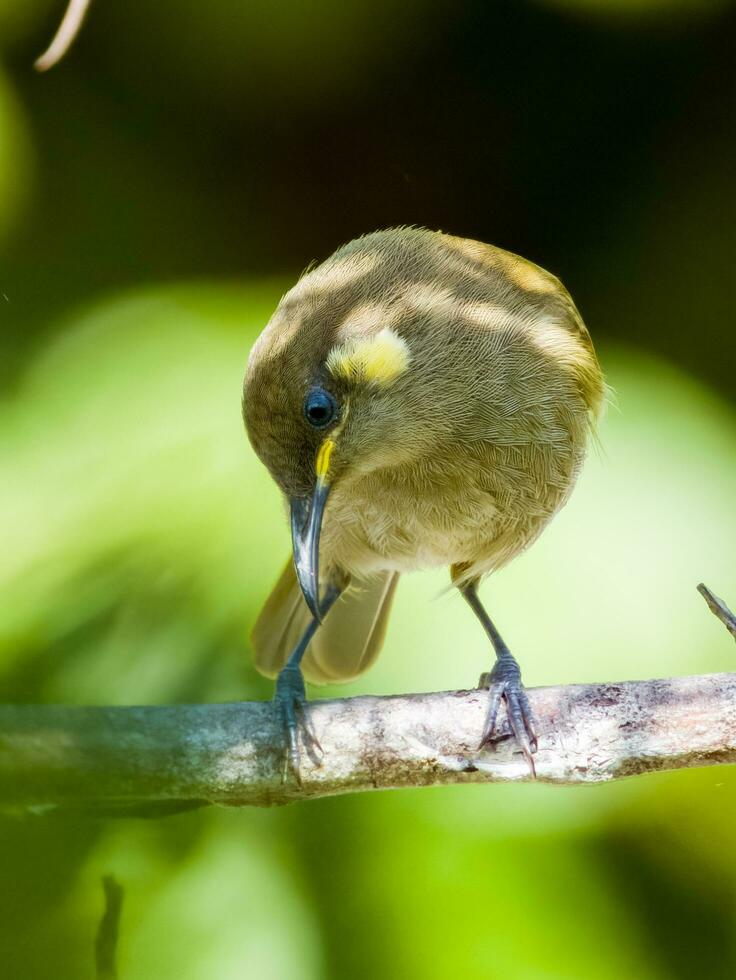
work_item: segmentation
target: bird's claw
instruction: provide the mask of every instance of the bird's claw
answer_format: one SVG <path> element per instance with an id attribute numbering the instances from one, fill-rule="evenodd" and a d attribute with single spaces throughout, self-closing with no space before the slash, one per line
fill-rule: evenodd
<path id="1" fill-rule="evenodd" d="M 516 743 L 528 763 L 532 776 L 536 778 L 536 772 L 533 755 L 537 750 L 538 744 L 533 715 L 526 692 L 521 681 L 520 671 L 517 662 L 511 658 L 498 660 L 492 671 L 481 675 L 479 687 L 489 689 L 490 695 L 489 708 L 479 749 L 489 745 L 494 745 L 499 739 L 497 724 L 498 713 L 501 701 L 505 702 L 509 727 Z"/>
<path id="2" fill-rule="evenodd" d="M 274 696 L 274 703 L 285 738 L 284 764 L 282 777 L 285 782 L 290 770 L 297 782 L 301 784 L 300 765 L 300 739 L 313 765 L 320 765 L 322 749 L 313 727 L 310 717 L 303 676 L 299 667 L 285 667 L 278 676 Z"/>

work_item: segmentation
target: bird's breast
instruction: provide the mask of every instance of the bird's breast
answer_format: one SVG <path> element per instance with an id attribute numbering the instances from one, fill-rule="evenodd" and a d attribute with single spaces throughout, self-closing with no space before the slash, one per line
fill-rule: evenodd
<path id="1" fill-rule="evenodd" d="M 580 461 L 577 453 L 551 454 L 532 447 L 483 447 L 448 466 L 446 461 L 373 474 L 344 488 L 335 488 L 323 523 L 322 558 L 358 576 L 381 570 L 408 571 L 463 563 L 477 567 L 479 574 L 500 566 L 528 545 L 567 498 Z"/>
<path id="2" fill-rule="evenodd" d="M 414 498 L 401 499 L 385 494 L 368 495 L 357 494 L 349 500 L 339 501 L 327 516 L 323 533 L 324 556 L 352 573 L 367 574 L 380 570 L 408 571 L 453 564 L 492 517 L 492 507 L 477 504 L 470 514 L 467 499 L 462 509 L 455 506 L 444 511 L 438 503 L 428 505 L 425 500 Z"/>

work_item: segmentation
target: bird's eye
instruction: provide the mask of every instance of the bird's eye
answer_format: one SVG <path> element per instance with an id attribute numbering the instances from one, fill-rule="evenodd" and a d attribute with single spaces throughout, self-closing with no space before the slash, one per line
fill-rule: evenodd
<path id="1" fill-rule="evenodd" d="M 307 394 L 304 404 L 304 415 L 308 422 L 315 428 L 323 428 L 329 425 L 334 419 L 337 413 L 337 406 L 334 398 L 328 392 L 321 388 L 314 388 Z"/>

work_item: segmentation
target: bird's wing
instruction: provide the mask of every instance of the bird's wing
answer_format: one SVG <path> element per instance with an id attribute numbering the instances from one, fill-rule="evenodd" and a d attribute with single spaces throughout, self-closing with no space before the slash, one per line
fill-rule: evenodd
<path id="1" fill-rule="evenodd" d="M 335 604 L 316 633 L 302 661 L 304 676 L 313 683 L 329 683 L 347 681 L 364 672 L 375 660 L 383 644 L 390 610 L 399 576 L 396 572 L 385 572 L 351 587 Z M 252 633 L 255 666 L 263 674 L 273 678 L 284 665 L 300 637 L 309 624 L 311 617 L 300 591 L 292 561 L 289 560 L 259 616 Z"/>

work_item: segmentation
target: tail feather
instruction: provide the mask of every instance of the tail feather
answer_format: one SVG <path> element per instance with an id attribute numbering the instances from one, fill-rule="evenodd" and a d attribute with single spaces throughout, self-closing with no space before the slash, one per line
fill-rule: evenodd
<path id="1" fill-rule="evenodd" d="M 394 572 L 386 572 L 351 587 L 335 604 L 314 637 L 302 661 L 305 678 L 314 683 L 328 683 L 350 680 L 365 671 L 375 660 L 383 644 L 390 610 L 399 576 Z M 311 617 L 300 591 L 291 559 L 277 582 L 256 623 L 252 633 L 255 667 L 266 676 L 274 677 L 283 666 L 309 623 Z"/>

